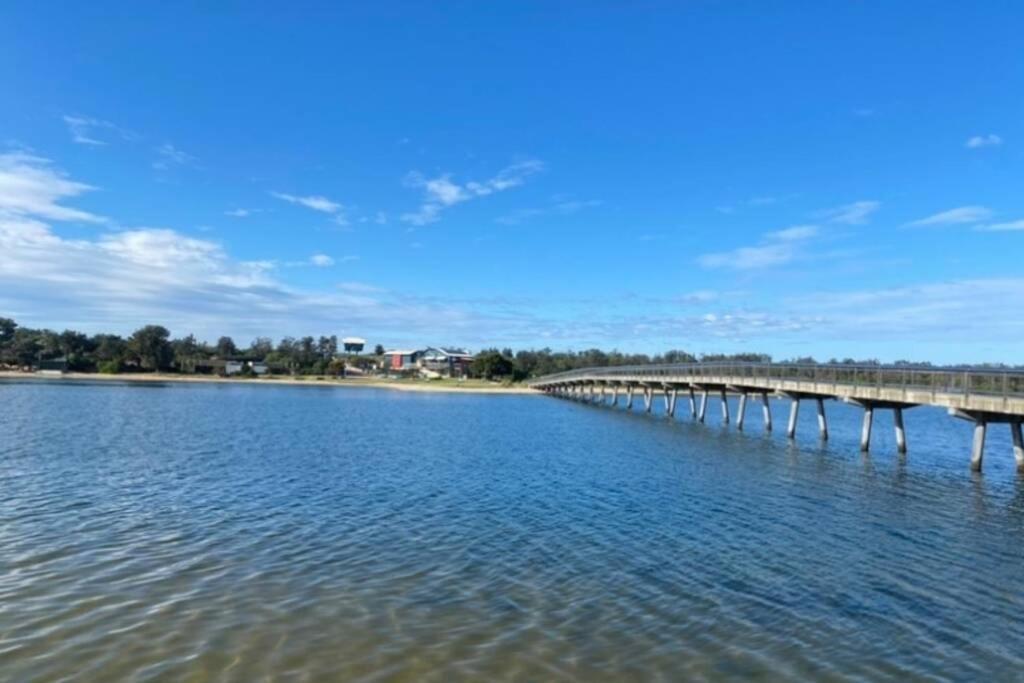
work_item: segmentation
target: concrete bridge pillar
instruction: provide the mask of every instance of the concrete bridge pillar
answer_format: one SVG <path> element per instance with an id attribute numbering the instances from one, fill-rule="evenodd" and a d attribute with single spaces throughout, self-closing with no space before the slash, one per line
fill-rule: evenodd
<path id="1" fill-rule="evenodd" d="M 903 418 L 903 408 L 898 406 L 893 408 L 893 414 L 895 434 L 898 454 L 907 454 L 907 444 Z"/>
<path id="2" fill-rule="evenodd" d="M 690 407 L 691 418 L 695 419 L 697 416 L 696 402 L 695 398 L 695 394 L 693 386 L 688 387 L 689 409 Z"/>
<path id="3" fill-rule="evenodd" d="M 974 425 L 970 467 L 972 471 L 980 472 L 982 468 L 987 428 L 990 423 L 1008 423 L 1011 430 L 1012 446 L 1016 465 L 1018 472 L 1024 472 L 1024 437 L 1022 437 L 1022 418 L 1018 415 L 1010 415 L 1003 413 L 999 413 L 950 409 L 950 414 L 958 418 L 972 421 Z"/>
<path id="4" fill-rule="evenodd" d="M 612 407 L 617 407 L 619 399 L 619 388 L 618 384 L 614 384 L 612 388 L 612 399 L 611 403 Z"/>
<path id="5" fill-rule="evenodd" d="M 790 440 L 795 438 L 797 422 L 799 411 L 800 400 L 799 397 L 792 397 L 787 432 L 787 436 Z"/>
<path id="6" fill-rule="evenodd" d="M 670 417 L 674 416 L 677 397 L 677 389 L 669 385 L 663 385 L 664 393 L 664 401 L 666 414 Z"/>
<path id="7" fill-rule="evenodd" d="M 1022 437 L 1022 421 L 1015 421 L 1010 423 L 1012 438 L 1014 455 L 1018 472 L 1024 472 L 1024 437 Z"/>
<path id="8" fill-rule="evenodd" d="M 723 424 L 728 425 L 730 421 L 729 408 L 725 389 L 721 389 L 720 392 L 721 407 L 722 411 L 722 416 Z"/>
<path id="9" fill-rule="evenodd" d="M 653 398 L 653 389 L 649 386 L 644 386 L 643 392 L 644 408 L 646 413 L 650 413 L 652 408 Z"/>
<path id="10" fill-rule="evenodd" d="M 817 414 L 820 436 L 822 440 L 828 440 L 828 431 L 827 422 L 823 398 L 816 398 Z"/>
<path id="11" fill-rule="evenodd" d="M 761 393 L 762 403 L 762 408 L 765 431 L 770 433 L 772 430 L 772 418 L 769 397 L 767 393 Z"/>
<path id="12" fill-rule="evenodd" d="M 860 450 L 863 452 L 868 452 L 870 447 L 871 434 L 873 422 L 873 417 L 874 407 L 870 404 L 864 404 L 864 411 L 860 444 Z"/>
<path id="13" fill-rule="evenodd" d="M 625 408 L 627 411 L 632 410 L 633 403 L 634 397 L 634 392 L 635 388 L 633 384 L 628 384 L 626 388 L 627 390 L 627 398 Z"/>
<path id="14" fill-rule="evenodd" d="M 708 402 L 709 394 L 708 390 L 704 389 L 702 393 L 699 412 L 698 416 L 698 420 L 701 424 L 705 422 L 706 412 Z"/>
<path id="15" fill-rule="evenodd" d="M 736 426 L 738 431 L 742 431 L 744 426 L 745 414 L 747 399 L 747 394 L 745 391 L 740 393 L 737 414 L 738 412 Z"/>
<path id="16" fill-rule="evenodd" d="M 987 427 L 987 422 L 983 419 L 979 419 L 975 421 L 974 428 L 970 469 L 975 472 L 980 472 L 982 468 Z"/>

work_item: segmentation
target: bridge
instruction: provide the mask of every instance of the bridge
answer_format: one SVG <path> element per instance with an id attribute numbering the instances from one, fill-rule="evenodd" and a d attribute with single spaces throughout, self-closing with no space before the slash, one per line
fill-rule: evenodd
<path id="1" fill-rule="evenodd" d="M 727 394 L 739 396 L 735 427 L 744 430 L 748 399 L 760 400 L 764 430 L 772 431 L 772 418 L 769 395 L 791 400 L 787 426 L 787 438 L 795 438 L 801 401 L 815 401 L 820 438 L 829 438 L 825 400 L 840 400 L 863 408 L 860 449 L 868 452 L 876 410 L 892 411 L 897 449 L 902 454 L 908 452 L 903 410 L 924 405 L 946 408 L 951 416 L 974 422 L 970 464 L 973 471 L 982 470 L 987 429 L 990 424 L 1008 424 L 1018 471 L 1024 472 L 1024 440 L 1021 433 L 1024 420 L 1024 372 L 898 366 L 713 362 L 588 368 L 544 376 L 531 381 L 528 385 L 552 395 L 589 403 L 617 406 L 622 394 L 626 409 L 632 409 L 635 395 L 642 398 L 645 411 L 650 412 L 656 395 L 663 397 L 666 414 L 673 417 L 680 391 L 688 397 L 690 415 L 703 424 L 711 397 L 719 397 L 724 424 L 731 422 Z"/>

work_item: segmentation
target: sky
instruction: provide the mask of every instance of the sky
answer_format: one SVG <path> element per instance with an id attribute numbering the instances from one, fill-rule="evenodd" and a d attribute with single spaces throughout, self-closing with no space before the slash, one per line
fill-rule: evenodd
<path id="1" fill-rule="evenodd" d="M 766 352 L 778 359 L 797 357 L 1024 363 L 1024 64 L 1018 44 L 1024 5 L 1012 2 L 709 2 L 93 3 L 9 2 L 0 7 L 0 314 L 27 326 L 123 333 L 152 322 L 203 339 L 319 335 L 360 336 L 388 347 L 446 345 L 631 351 Z"/>

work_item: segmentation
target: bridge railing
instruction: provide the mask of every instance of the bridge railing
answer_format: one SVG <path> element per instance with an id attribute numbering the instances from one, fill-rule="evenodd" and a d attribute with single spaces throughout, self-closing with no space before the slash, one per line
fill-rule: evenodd
<path id="1" fill-rule="evenodd" d="M 739 363 L 713 362 L 707 363 L 663 364 L 585 368 L 540 377 L 528 383 L 533 387 L 552 383 L 586 379 L 597 380 L 612 380 L 629 377 L 655 382 L 672 380 L 681 376 L 698 380 L 702 377 L 724 378 L 739 383 L 745 379 L 814 382 L 813 383 L 891 388 L 971 395 L 986 395 L 1010 397 L 1024 397 L 1024 371 L 859 365 Z"/>

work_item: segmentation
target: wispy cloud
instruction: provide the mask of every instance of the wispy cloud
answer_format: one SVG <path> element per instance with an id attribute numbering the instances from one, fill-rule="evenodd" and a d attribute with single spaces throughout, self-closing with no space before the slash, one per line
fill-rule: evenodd
<path id="1" fill-rule="evenodd" d="M 53 168 L 49 160 L 21 152 L 0 154 L 0 213 L 24 216 L 32 216 L 50 220 L 101 223 L 107 219 L 88 212 L 63 206 L 60 201 L 73 198 L 96 189 L 92 186 L 71 180 L 62 172 Z"/>
<path id="2" fill-rule="evenodd" d="M 310 257 L 310 263 L 317 267 L 329 267 L 335 265 L 335 259 L 325 254 L 319 253 Z"/>
<path id="3" fill-rule="evenodd" d="M 451 174 L 445 174 L 432 178 L 428 178 L 417 172 L 410 173 L 405 180 L 407 186 L 422 189 L 425 199 L 417 211 L 402 214 L 401 220 L 410 224 L 420 226 L 436 222 L 444 209 L 473 199 L 486 196 L 522 185 L 528 177 L 543 170 L 544 164 L 537 160 L 528 160 L 513 164 L 503 169 L 493 177 L 484 181 L 469 181 L 462 185 L 452 181 Z"/>
<path id="4" fill-rule="evenodd" d="M 862 200 L 821 212 L 818 216 L 833 223 L 852 225 L 857 225 L 867 223 L 871 214 L 877 211 L 881 206 L 880 202 L 871 200 Z"/>
<path id="5" fill-rule="evenodd" d="M 814 225 L 800 225 L 773 232 L 767 233 L 766 238 L 788 242 L 808 239 L 817 235 L 819 231 L 818 227 Z"/>
<path id="6" fill-rule="evenodd" d="M 976 231 L 989 232 L 1024 231 L 1024 219 L 993 224 L 979 225 L 974 228 Z"/>
<path id="7" fill-rule="evenodd" d="M 546 207 L 521 209 L 497 218 L 496 222 L 508 225 L 516 225 L 543 216 L 566 216 L 575 214 L 590 208 L 596 208 L 604 203 L 600 200 L 559 200 Z"/>
<path id="8" fill-rule="evenodd" d="M 323 213 L 333 215 L 335 222 L 341 225 L 347 225 L 347 219 L 344 212 L 344 206 L 340 203 L 331 200 L 321 195 L 315 195 L 301 196 L 278 192 L 269 193 L 274 197 L 290 203 L 302 206 Z"/>
<path id="9" fill-rule="evenodd" d="M 731 251 L 706 254 L 699 257 L 699 263 L 706 268 L 727 268 L 739 270 L 757 269 L 787 264 L 793 259 L 795 251 L 790 243 L 779 243 L 748 247 L 742 247 Z"/>
<path id="10" fill-rule="evenodd" d="M 966 148 L 974 149 L 993 146 L 998 146 L 1002 144 L 1003 140 L 1000 136 L 993 134 L 986 135 L 979 135 L 970 137 L 965 144 Z"/>
<path id="11" fill-rule="evenodd" d="M 152 167 L 157 170 L 166 170 L 173 166 L 179 166 L 194 165 L 198 160 L 193 156 L 188 154 L 169 143 L 165 143 L 154 149 L 159 156 L 157 160 L 153 162 Z"/>
<path id="12" fill-rule="evenodd" d="M 794 260 L 800 253 L 799 244 L 818 235 L 817 225 L 799 225 L 777 231 L 766 233 L 762 244 L 738 248 L 731 251 L 704 254 L 698 258 L 699 264 L 706 268 L 726 268 L 736 270 L 752 270 L 784 265 Z"/>
<path id="13" fill-rule="evenodd" d="M 89 117 L 81 116 L 63 115 L 63 120 L 66 125 L 74 143 L 92 146 L 103 146 L 108 143 L 101 138 L 104 132 L 109 133 L 116 133 L 125 138 L 132 136 L 111 122 Z"/>
<path id="14" fill-rule="evenodd" d="M 930 216 L 910 222 L 906 225 L 913 227 L 922 227 L 977 223 L 985 221 L 992 217 L 993 213 L 990 209 L 982 206 L 964 206 L 934 214 Z"/>
<path id="15" fill-rule="evenodd" d="M 237 208 L 235 209 L 224 211 L 224 215 L 232 217 L 241 218 L 247 217 L 259 210 L 246 209 L 244 208 Z"/>

